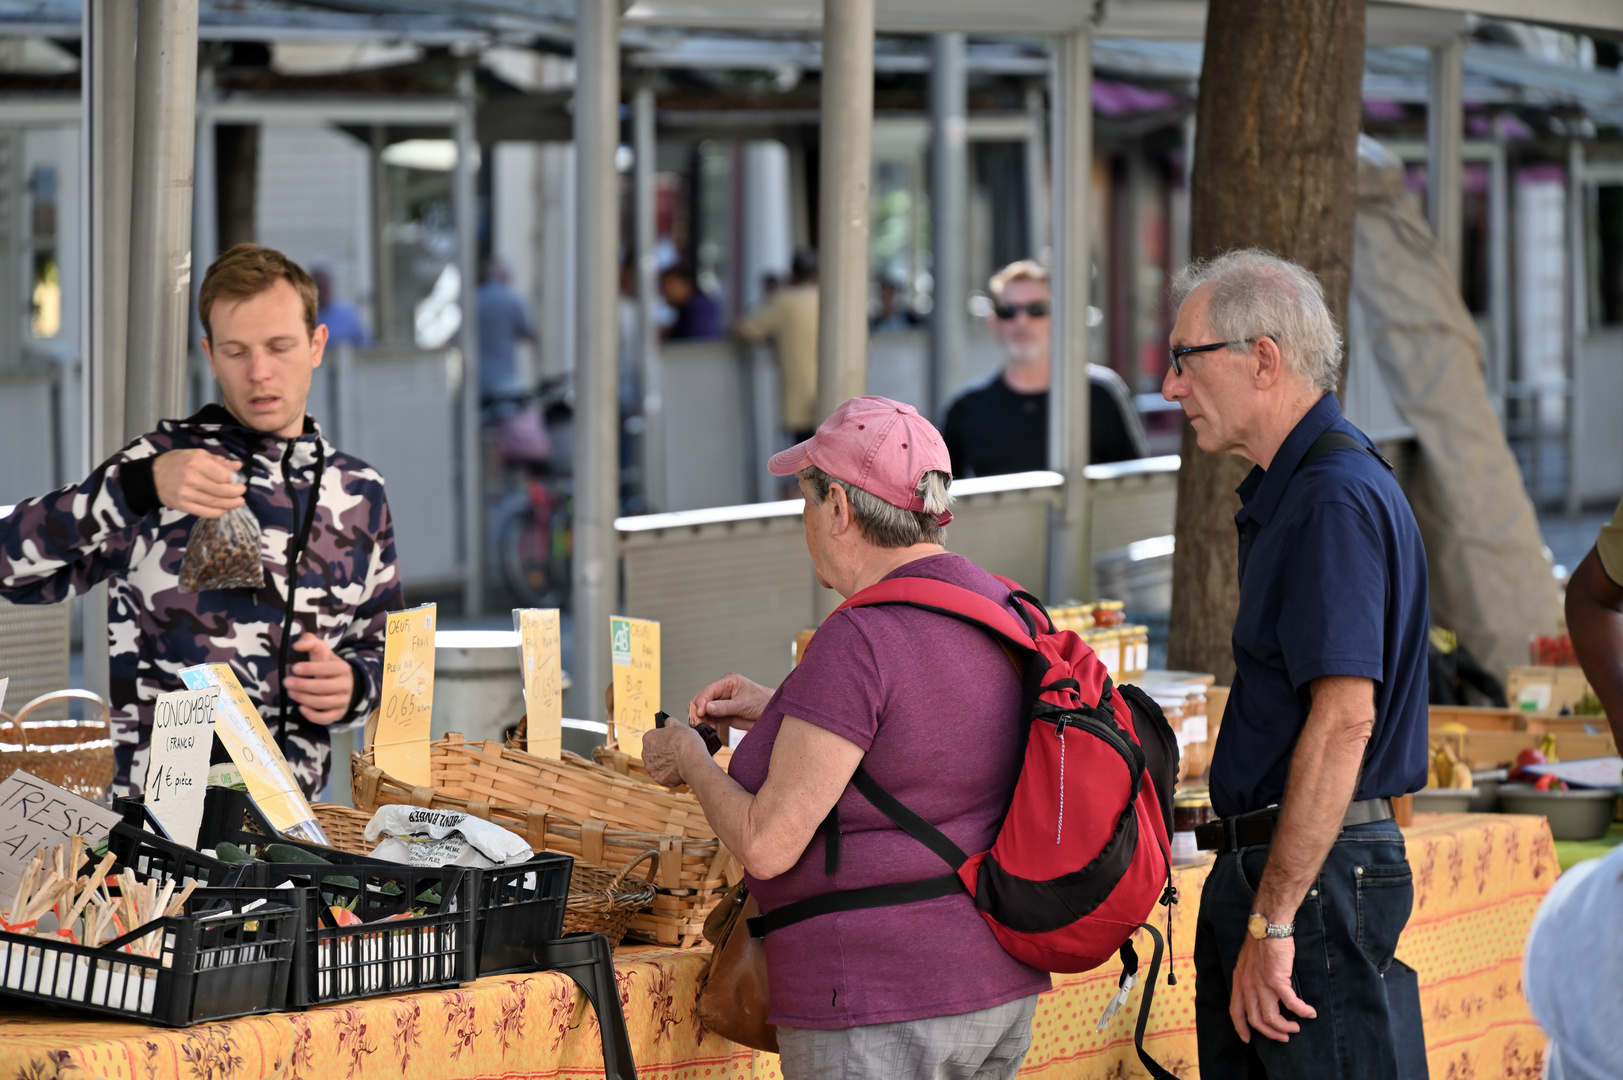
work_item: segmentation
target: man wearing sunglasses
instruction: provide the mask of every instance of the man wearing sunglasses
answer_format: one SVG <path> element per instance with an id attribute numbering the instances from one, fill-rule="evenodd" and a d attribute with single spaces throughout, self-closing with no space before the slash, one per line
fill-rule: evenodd
<path id="1" fill-rule="evenodd" d="M 988 323 L 1005 352 L 1005 364 L 993 378 L 964 392 L 949 407 L 941 430 L 957 476 L 981 476 L 1048 469 L 1047 432 L 1051 326 L 1048 270 L 1032 260 L 1022 260 L 1008 265 L 992 277 L 988 286 L 994 303 Z M 1125 383 L 1109 368 L 1089 365 L 1091 387 L 1090 460 L 1098 464 L 1147 456 L 1143 430 Z"/>
<path id="2" fill-rule="evenodd" d="M 1197 1038 L 1203 1080 L 1251 1077 L 1351 1080 L 1424 1077 L 1426 1065 L 1416 973 L 1394 955 L 1414 900 L 1413 878 L 1390 803 L 1427 782 L 1427 562 L 1410 505 L 1371 441 L 1343 418 L 1336 395 L 1342 343 L 1315 277 L 1300 267 L 1259 251 L 1238 251 L 1187 269 L 1175 287 L 1181 300 L 1162 395 L 1180 403 L 1203 451 L 1238 455 L 1256 465 L 1238 489 L 1239 606 L 1232 638 L 1236 670 L 1210 772 L 1211 803 L 1221 819 L 1196 831 L 1197 845 L 1218 853 L 1201 895 L 1195 950 Z"/>

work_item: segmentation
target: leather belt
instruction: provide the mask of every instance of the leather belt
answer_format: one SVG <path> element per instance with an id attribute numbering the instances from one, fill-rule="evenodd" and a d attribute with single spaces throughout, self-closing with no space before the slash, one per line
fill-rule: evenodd
<path id="1" fill-rule="evenodd" d="M 1272 806 L 1265 809 L 1205 823 L 1194 830 L 1197 848 L 1203 851 L 1236 851 L 1241 848 L 1266 845 L 1271 842 L 1279 818 L 1279 807 Z M 1390 820 L 1394 817 L 1391 798 L 1383 797 L 1352 802 L 1342 820 L 1342 828 Z"/>

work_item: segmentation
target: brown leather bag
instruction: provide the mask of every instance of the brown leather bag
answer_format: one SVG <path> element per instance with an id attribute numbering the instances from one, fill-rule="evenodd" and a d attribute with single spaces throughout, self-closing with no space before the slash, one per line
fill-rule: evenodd
<path id="1" fill-rule="evenodd" d="M 774 1025 L 768 1024 L 769 1000 L 766 957 L 762 940 L 750 936 L 746 920 L 762 913 L 742 880 L 730 889 L 707 917 L 702 936 L 713 945 L 711 960 L 699 982 L 697 1016 L 706 1029 L 742 1045 L 774 1054 L 779 1049 Z"/>

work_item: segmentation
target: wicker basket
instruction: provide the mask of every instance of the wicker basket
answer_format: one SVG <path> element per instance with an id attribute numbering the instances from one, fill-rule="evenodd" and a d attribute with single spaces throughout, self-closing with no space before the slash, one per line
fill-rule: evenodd
<path id="1" fill-rule="evenodd" d="M 698 813 L 696 800 L 628 779 L 567 752 L 563 762 L 537 758 L 496 743 L 468 743 L 455 733 L 431 745 L 431 771 L 438 783 L 432 788 L 410 786 L 378 770 L 370 753 L 352 755 L 352 787 L 357 807 L 368 812 L 382 805 L 400 804 L 460 810 L 494 822 L 524 837 L 533 849 L 561 852 L 618 872 L 651 848 L 661 856 L 652 880 L 659 887 L 650 910 L 635 915 L 629 932 L 662 944 L 685 945 L 699 942 L 704 918 L 730 885 L 738 880 L 742 869 L 700 816 L 687 819 L 688 833 L 628 826 L 626 807 L 641 808 L 636 816 L 647 818 L 647 807 L 670 803 L 685 813 Z M 524 790 L 510 775 L 498 775 L 515 765 L 550 779 Z M 479 786 L 457 781 L 471 774 L 479 775 Z M 565 805 L 549 805 L 549 791 Z M 488 797 L 493 789 L 504 794 L 499 800 Z"/>
<path id="2" fill-rule="evenodd" d="M 23 706 L 15 717 L 0 711 L 0 739 L 16 738 L 15 749 L 0 749 L 0 781 L 19 769 L 94 801 L 104 796 L 115 775 L 115 764 L 110 729 L 110 706 L 100 695 L 84 689 L 66 689 L 41 695 Z M 101 713 L 100 722 L 28 721 L 29 714 L 50 703 L 74 699 L 93 703 Z"/>
<path id="3" fill-rule="evenodd" d="M 369 856 L 378 843 L 366 840 L 364 833 L 373 815 L 365 811 L 331 803 L 316 803 L 311 805 L 315 817 L 333 848 L 355 855 Z"/>
<path id="4" fill-rule="evenodd" d="M 660 853 L 649 848 L 617 872 L 582 860 L 575 861 L 563 926 L 563 933 L 598 932 L 608 937 L 612 948 L 621 942 L 636 917 L 655 900 L 657 889 L 645 876 L 632 874 L 633 869 L 645 860 L 653 859 L 649 874 L 657 874 Z"/>

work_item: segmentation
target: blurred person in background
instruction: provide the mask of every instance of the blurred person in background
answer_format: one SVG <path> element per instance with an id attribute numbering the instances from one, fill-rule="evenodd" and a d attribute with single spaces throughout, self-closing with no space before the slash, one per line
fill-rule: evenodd
<path id="1" fill-rule="evenodd" d="M 310 275 L 316 287 L 318 298 L 317 321 L 327 328 L 329 346 L 349 345 L 363 347 L 371 344 L 371 337 L 357 308 L 350 302 L 338 296 L 335 288 L 332 266 L 325 262 L 319 261 L 313 264 Z"/>
<path id="2" fill-rule="evenodd" d="M 916 311 L 905 302 L 902 286 L 888 274 L 879 277 L 876 283 L 878 310 L 870 319 L 870 332 L 913 329 L 921 326 L 923 321 Z"/>
<path id="3" fill-rule="evenodd" d="M 780 378 L 781 424 L 792 442 L 803 441 L 811 436 L 815 423 L 817 372 L 818 277 L 816 251 L 800 248 L 793 255 L 789 284 L 776 290 L 758 307 L 739 322 L 733 332 L 744 341 L 755 342 L 771 340 L 776 354 Z"/>
<path id="4" fill-rule="evenodd" d="M 983 476 L 1048 469 L 1048 395 L 1051 382 L 1051 292 L 1048 270 L 1032 260 L 1020 260 L 999 270 L 988 282 L 993 306 L 988 321 L 1007 358 L 1001 370 L 991 379 L 962 393 L 948 408 L 942 430 L 957 476 Z M 1146 438 L 1127 386 L 1111 369 L 1090 364 L 1090 463 L 1116 462 L 1147 456 Z"/>
<path id="5" fill-rule="evenodd" d="M 510 269 L 500 256 L 493 256 L 486 262 L 486 275 L 477 292 L 479 379 L 481 396 L 486 399 L 519 396 L 529 389 L 524 383 L 517 366 L 518 341 L 535 342 L 537 335 L 523 301 L 510 285 Z"/>
<path id="6" fill-rule="evenodd" d="M 676 316 L 665 332 L 667 340 L 714 340 L 723 336 L 721 312 L 716 300 L 699 287 L 692 269 L 684 264 L 678 264 L 663 270 L 659 279 L 661 295 Z"/>

